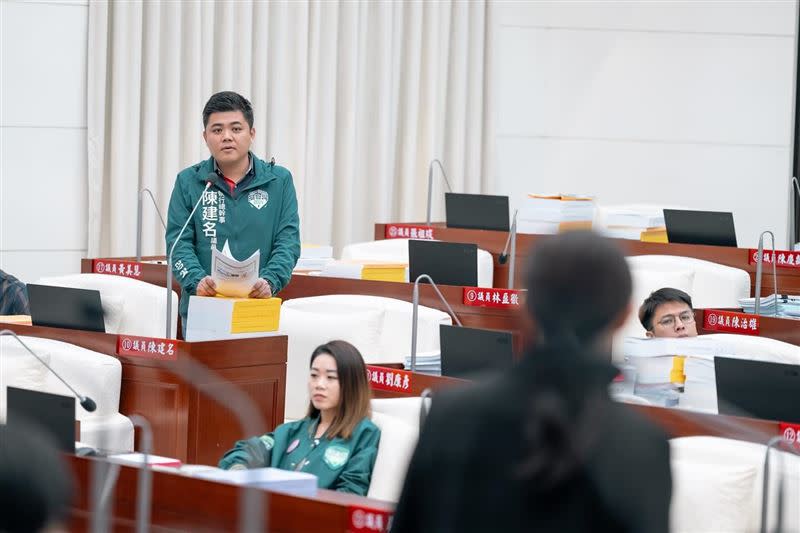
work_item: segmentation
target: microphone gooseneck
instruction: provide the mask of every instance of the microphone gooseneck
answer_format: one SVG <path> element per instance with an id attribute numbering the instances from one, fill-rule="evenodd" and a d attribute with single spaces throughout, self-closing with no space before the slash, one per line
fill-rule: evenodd
<path id="1" fill-rule="evenodd" d="M 447 310 L 459 327 L 464 327 L 447 301 L 443 296 L 435 283 L 429 275 L 425 274 L 421 274 L 416 279 L 414 283 L 412 297 L 412 327 L 411 350 L 411 371 L 416 371 L 416 366 L 418 323 L 419 291 L 419 282 L 424 279 L 428 281 L 441 301 L 445 306 Z"/>
<path id="2" fill-rule="evenodd" d="M 212 184 L 216 176 L 212 171 L 207 175 L 205 187 L 174 241 L 168 254 L 166 288 L 166 319 L 165 338 L 169 339 L 172 338 L 171 328 L 172 316 L 172 280 L 173 258 L 174 251 L 189 223 L 191 221 L 205 194 Z"/>
<path id="3" fill-rule="evenodd" d="M 9 336 L 14 338 L 26 351 L 40 362 L 45 368 L 59 379 L 73 394 L 79 401 L 80 405 L 88 412 L 94 412 L 96 409 L 96 403 L 89 397 L 80 394 L 50 366 L 41 358 L 18 337 L 16 333 L 7 329 L 0 331 L 0 336 Z"/>

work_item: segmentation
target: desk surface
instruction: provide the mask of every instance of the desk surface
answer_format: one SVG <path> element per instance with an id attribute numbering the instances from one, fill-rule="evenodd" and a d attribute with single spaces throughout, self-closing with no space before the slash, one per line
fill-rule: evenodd
<path id="1" fill-rule="evenodd" d="M 751 295 L 755 288 L 755 264 L 749 264 L 749 249 L 715 246 L 668 243 L 649 243 L 625 239 L 614 239 L 626 255 L 672 255 L 697 258 L 745 270 L 751 276 Z M 449 228 L 443 223 L 433 223 L 435 239 L 452 242 L 476 243 L 479 248 L 489 251 L 496 258 L 503 250 L 509 232 Z M 518 234 L 517 238 L 515 284 L 516 288 L 522 286 L 525 260 L 530 249 L 537 240 L 549 237 L 548 235 Z M 800 294 L 800 269 L 778 268 L 776 272 L 778 280 L 778 290 L 782 293 Z M 508 265 L 499 265 L 495 259 L 494 279 L 496 287 L 507 287 Z M 765 265 L 762 283 L 762 295 L 772 294 L 773 290 L 772 269 L 771 265 Z M 374 226 L 374 239 L 384 240 L 387 223 L 379 223 Z"/>
<path id="2" fill-rule="evenodd" d="M 236 531 L 238 519 L 239 500 L 242 490 L 237 486 L 189 477 L 162 471 L 154 471 L 152 481 L 151 529 L 167 528 L 172 531 Z M 370 509 L 385 514 L 393 513 L 394 504 L 377 500 L 320 489 L 314 497 L 302 497 L 260 490 L 264 511 L 263 516 L 271 532 L 324 532 L 339 533 L 351 530 L 351 514 L 355 508 Z M 74 474 L 79 489 L 71 511 L 70 531 L 87 531 L 91 519 L 89 493 L 92 466 L 100 460 L 73 456 L 65 456 Z M 138 468 L 121 466 L 114 496 L 113 529 L 130 531 L 135 521 Z"/>

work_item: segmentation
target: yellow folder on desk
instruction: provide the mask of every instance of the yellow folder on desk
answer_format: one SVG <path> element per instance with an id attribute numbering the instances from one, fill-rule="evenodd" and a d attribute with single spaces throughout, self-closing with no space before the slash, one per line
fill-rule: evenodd
<path id="1" fill-rule="evenodd" d="M 642 242 L 661 243 L 668 243 L 667 233 L 665 227 L 655 227 L 653 228 L 649 228 L 641 233 L 640 239 Z"/>
<path id="2" fill-rule="evenodd" d="M 364 263 L 361 273 L 361 279 L 365 280 L 382 281 L 404 282 L 407 265 L 399 263 Z"/>
<path id="3" fill-rule="evenodd" d="M 279 326 L 281 299 L 275 297 L 267 299 L 234 299 L 231 317 L 231 334 L 274 331 L 278 330 Z"/>

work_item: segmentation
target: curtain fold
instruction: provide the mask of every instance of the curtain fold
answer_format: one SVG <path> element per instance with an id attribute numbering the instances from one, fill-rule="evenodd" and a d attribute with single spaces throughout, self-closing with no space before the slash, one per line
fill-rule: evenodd
<path id="1" fill-rule="evenodd" d="M 441 158 L 455 191 L 488 193 L 491 163 L 487 85 L 488 3 L 483 1 L 391 2 L 309 0 L 289 2 L 238 1 L 234 2 L 91 2 L 89 6 L 88 103 L 89 256 L 132 255 L 135 250 L 137 193 L 144 187 L 151 189 L 164 213 L 179 170 L 209 156 L 202 139 L 201 109 L 210 95 L 223 89 L 239 91 L 254 104 L 256 135 L 252 150 L 263 159 L 274 158 L 293 173 L 298 194 L 303 241 L 335 245 L 371 239 L 375 222 L 396 220 L 421 221 L 425 217 L 428 161 Z M 143 254 L 164 254 L 164 232 L 150 205 L 144 205 Z M 434 218 L 444 219 L 443 181 L 435 180 Z"/>

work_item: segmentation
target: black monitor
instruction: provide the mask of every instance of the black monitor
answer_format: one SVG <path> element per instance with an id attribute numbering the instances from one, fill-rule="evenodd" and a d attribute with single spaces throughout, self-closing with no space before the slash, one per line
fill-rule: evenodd
<path id="1" fill-rule="evenodd" d="M 742 416 L 800 424 L 800 365 L 787 364 L 721 357 L 715 357 L 714 362 L 719 414 L 724 414 Z"/>
<path id="2" fill-rule="evenodd" d="M 691 211 L 687 210 L 664 209 L 665 224 L 669 243 L 697 244 L 736 247 L 737 242 L 732 212 Z"/>
<path id="3" fill-rule="evenodd" d="M 408 240 L 409 254 L 409 281 L 413 283 L 420 274 L 428 274 L 437 285 L 456 285 L 473 287 L 477 286 L 477 245 L 425 240 Z"/>
<path id="4" fill-rule="evenodd" d="M 75 288 L 28 284 L 27 289 L 30 307 L 32 325 L 55 327 L 90 331 L 105 332 L 105 326 L 99 291 Z"/>
<path id="5" fill-rule="evenodd" d="M 7 425 L 12 426 L 19 424 L 37 424 L 42 430 L 51 434 L 60 450 L 70 453 L 75 453 L 75 397 L 66 396 L 7 386 Z"/>
<path id="6" fill-rule="evenodd" d="M 511 332 L 451 326 L 442 324 L 440 330 L 441 370 L 443 376 L 462 378 L 473 378 L 478 375 L 506 368 L 513 364 L 513 344 Z"/>
<path id="7" fill-rule="evenodd" d="M 454 193 L 445 193 L 446 226 L 454 228 L 479 229 L 488 230 L 509 231 L 509 201 L 508 196 Z"/>

